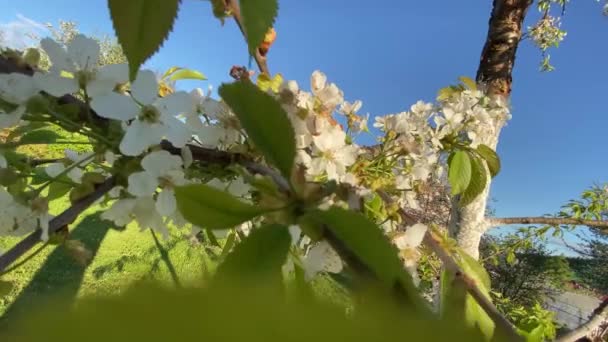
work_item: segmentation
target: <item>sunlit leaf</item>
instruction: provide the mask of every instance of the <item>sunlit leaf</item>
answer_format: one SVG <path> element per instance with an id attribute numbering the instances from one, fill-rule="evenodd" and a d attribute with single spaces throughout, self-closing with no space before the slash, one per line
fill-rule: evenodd
<path id="1" fill-rule="evenodd" d="M 134 80 L 140 66 L 160 48 L 172 29 L 175 20 L 177 16 L 180 0 L 108 0 L 108 4 L 115 32 L 119 42 L 129 62 L 130 79 Z"/>
<path id="2" fill-rule="evenodd" d="M 492 177 L 494 177 L 499 173 L 501 166 L 500 160 L 498 156 L 494 150 L 486 145 L 481 144 L 477 147 L 476 151 L 486 162 L 489 170 Z"/>
<path id="3" fill-rule="evenodd" d="M 198 226 L 211 229 L 220 229 L 231 228 L 237 225 L 252 219 L 267 211 L 259 206 L 253 206 L 245 203 L 239 200 L 228 193 L 203 184 L 194 184 L 175 188 L 178 209 L 185 219 Z"/>
<path id="4" fill-rule="evenodd" d="M 451 188 L 452 195 L 456 195 L 461 193 L 467 189 L 471 180 L 471 161 L 469 155 L 464 151 L 458 150 L 453 152 L 449 160 L 448 171 L 448 177 Z"/>
<path id="5" fill-rule="evenodd" d="M 263 153 L 266 158 L 280 170 L 286 179 L 290 179 L 295 156 L 295 136 L 293 128 L 286 113 L 278 102 L 271 96 L 261 90 L 249 81 L 240 81 L 230 84 L 223 84 L 219 89 L 219 93 L 237 116 L 241 124 L 257 148 Z"/>
<path id="6" fill-rule="evenodd" d="M 460 201 L 460 205 L 465 206 L 471 203 L 476 198 L 484 191 L 488 181 L 488 175 L 481 159 L 474 155 L 469 155 L 470 159 L 471 171 L 470 181 L 465 191 L 461 194 Z"/>
<path id="7" fill-rule="evenodd" d="M 250 53 L 253 55 L 258 46 L 262 43 L 267 32 L 272 27 L 278 12 L 278 0 L 240 0 L 241 14 L 248 44 Z"/>

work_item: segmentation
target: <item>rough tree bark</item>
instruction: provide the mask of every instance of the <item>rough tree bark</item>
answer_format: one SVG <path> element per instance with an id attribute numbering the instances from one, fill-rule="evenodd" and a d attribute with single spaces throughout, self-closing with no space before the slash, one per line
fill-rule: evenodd
<path id="1" fill-rule="evenodd" d="M 485 89 L 490 95 L 500 97 L 507 101 L 511 92 L 512 74 L 517 48 L 521 39 L 523 22 L 528 9 L 532 5 L 533 0 L 494 0 L 489 25 L 488 35 L 481 55 L 481 59 L 476 78 L 480 88 Z M 458 207 L 455 202 L 450 232 L 456 239 L 460 247 L 474 258 L 479 258 L 478 250 L 481 237 L 488 228 L 485 216 L 485 212 L 490 186 L 489 180 L 485 191 L 470 204 L 464 207 Z M 486 138 L 483 143 L 495 149 L 497 145 L 500 132 L 504 122 L 496 122 L 494 134 Z"/>

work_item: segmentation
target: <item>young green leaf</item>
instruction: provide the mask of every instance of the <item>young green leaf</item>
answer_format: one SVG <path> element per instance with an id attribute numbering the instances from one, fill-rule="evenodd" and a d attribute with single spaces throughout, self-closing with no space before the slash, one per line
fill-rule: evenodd
<path id="1" fill-rule="evenodd" d="M 487 184 L 488 178 L 485 166 L 480 158 L 474 155 L 469 155 L 470 159 L 471 171 L 470 183 L 466 189 L 462 194 L 460 200 L 460 204 L 463 206 L 470 204 L 475 198 L 483 192 Z"/>
<path id="2" fill-rule="evenodd" d="M 473 90 L 477 90 L 477 85 L 475 81 L 470 78 L 465 76 L 460 76 L 459 79 L 468 89 Z"/>
<path id="3" fill-rule="evenodd" d="M 162 75 L 161 79 L 165 79 L 169 77 L 170 75 L 179 70 L 184 69 L 182 68 L 177 66 L 173 66 L 166 70 L 164 74 Z"/>
<path id="4" fill-rule="evenodd" d="M 171 30 L 176 17 L 177 17 L 180 0 L 108 0 L 108 4 L 114 28 L 119 42 L 129 62 L 130 79 L 134 80 L 140 66 L 160 48 Z"/>
<path id="5" fill-rule="evenodd" d="M 183 80 L 187 79 L 192 80 L 205 80 L 207 79 L 204 74 L 196 70 L 190 69 L 180 69 L 174 72 L 173 72 L 169 78 L 172 81 Z"/>
<path id="6" fill-rule="evenodd" d="M 466 152 L 461 150 L 457 150 L 450 156 L 448 168 L 448 179 L 451 187 L 451 191 L 452 195 L 456 195 L 461 193 L 467 189 L 471 180 L 471 170 L 472 164 L 469 156 Z"/>
<path id="7" fill-rule="evenodd" d="M 280 170 L 285 178 L 290 179 L 295 155 L 295 137 L 293 128 L 286 113 L 278 102 L 270 95 L 262 91 L 252 83 L 247 81 L 240 81 L 229 84 L 223 84 L 219 89 L 219 94 L 235 113 L 249 137 L 266 158 Z"/>
<path id="8" fill-rule="evenodd" d="M 52 143 L 58 140 L 61 136 L 56 132 L 51 130 L 43 129 L 38 129 L 24 134 L 19 141 L 19 144 L 23 145 L 30 144 Z"/>
<path id="9" fill-rule="evenodd" d="M 240 0 L 241 14 L 244 28 L 250 53 L 253 55 L 258 46 L 262 43 L 267 32 L 272 27 L 278 12 L 278 0 Z"/>
<path id="10" fill-rule="evenodd" d="M 426 310 L 426 306 L 419 296 L 413 283 L 410 275 L 406 272 L 400 259 L 396 247 L 390 243 L 383 231 L 375 224 L 359 213 L 342 209 L 334 206 L 328 210 L 318 210 L 311 212 L 309 216 L 326 226 L 325 236 L 343 259 L 347 262 L 361 263 L 366 268 L 390 291 L 398 291 L 401 295 L 405 296 L 407 301 L 418 309 Z M 357 267 L 354 263 L 351 267 Z"/>
<path id="11" fill-rule="evenodd" d="M 250 220 L 258 216 L 268 210 L 247 204 L 239 200 L 227 193 L 203 184 L 194 184 L 175 188 L 175 192 L 178 209 L 185 219 L 198 226 L 211 229 L 220 229 L 231 228 L 237 225 Z"/>
<path id="12" fill-rule="evenodd" d="M 494 177 L 499 173 L 501 166 L 500 160 L 498 156 L 495 151 L 486 145 L 480 144 L 476 150 L 476 152 L 486 161 L 489 170 L 492 177 Z"/>
<path id="13" fill-rule="evenodd" d="M 268 74 L 263 74 L 259 75 L 256 81 L 258 86 L 261 90 L 266 92 L 270 88 L 274 93 L 278 93 L 280 87 L 283 82 L 283 78 L 281 74 L 280 73 L 271 78 Z"/>
<path id="14" fill-rule="evenodd" d="M 225 260 L 218 267 L 215 280 L 227 280 L 240 279 L 260 281 L 261 280 L 271 280 L 276 281 L 281 279 L 281 267 L 285 262 L 290 246 L 291 238 L 287 228 L 285 226 L 276 224 L 269 224 L 253 230 L 241 243 L 235 246 L 232 252 L 227 255 Z"/>

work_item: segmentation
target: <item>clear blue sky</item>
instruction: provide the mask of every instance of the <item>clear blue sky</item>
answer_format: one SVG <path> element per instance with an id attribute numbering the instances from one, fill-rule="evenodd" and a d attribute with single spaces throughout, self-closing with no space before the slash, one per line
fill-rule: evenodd
<path id="1" fill-rule="evenodd" d="M 361 0 L 314 0 L 304 1 L 282 0 L 277 25 L 278 38 L 269 55 L 269 68 L 308 87 L 310 74 L 317 68 L 323 71 L 344 90 L 347 100 L 362 99 L 363 111 L 376 115 L 404 111 L 418 99 L 433 100 L 437 90 L 463 75 L 474 77 L 486 32 L 492 0 L 461 2 L 445 0 L 419 1 L 389 0 L 375 3 Z M 523 42 L 518 53 L 512 98 L 513 118 L 504 130 L 498 149 L 504 168 L 493 184 L 492 195 L 497 201 L 494 205 L 499 216 L 527 216 L 553 213 L 569 199 L 576 198 L 581 191 L 595 182 L 608 182 L 608 105 L 608 71 L 605 64 L 608 53 L 608 18 L 601 15 L 601 5 L 593 0 L 575 0 L 569 6 L 563 23 L 568 35 L 561 47 L 553 52 L 552 61 L 557 69 L 552 73 L 538 73 L 539 53 L 529 42 Z M 175 28 L 164 48 L 147 65 L 160 71 L 174 65 L 196 68 L 208 76 L 209 82 L 197 86 L 217 85 L 229 80 L 228 71 L 233 64 L 248 65 L 246 45 L 233 22 L 227 21 L 224 27 L 212 17 L 209 1 L 184 0 Z M 36 21 L 57 23 L 58 19 L 75 20 L 84 33 L 113 33 L 105 0 L 26 0 L 0 3 L 0 22 L 4 28 L 21 28 L 26 25 L 21 15 Z"/>

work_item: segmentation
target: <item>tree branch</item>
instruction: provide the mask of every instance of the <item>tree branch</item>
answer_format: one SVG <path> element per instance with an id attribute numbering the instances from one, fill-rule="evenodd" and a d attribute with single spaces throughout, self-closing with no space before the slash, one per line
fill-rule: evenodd
<path id="1" fill-rule="evenodd" d="M 556 339 L 556 342 L 573 342 L 586 336 L 601 325 L 606 319 L 604 315 L 608 310 L 608 297 L 606 297 L 593 312 L 590 317 L 588 321 L 575 329 Z"/>
<path id="2" fill-rule="evenodd" d="M 110 177 L 104 182 L 97 186 L 94 192 L 83 198 L 75 203 L 70 207 L 54 218 L 49 223 L 49 234 L 56 232 L 72 223 L 79 215 L 109 191 L 114 187 L 115 183 L 114 177 Z M 39 242 L 42 232 L 41 230 L 36 230 L 29 235 L 8 251 L 0 256 L 0 273 L 7 267 L 19 258 Z"/>
<path id="3" fill-rule="evenodd" d="M 493 321 L 495 322 L 496 326 L 503 330 L 508 337 L 510 341 L 523 341 L 522 336 L 517 333 L 516 329 L 498 310 L 482 291 L 478 287 L 475 280 L 469 277 L 462 269 L 454 258 L 452 254 L 447 251 L 442 245 L 441 241 L 430 229 L 424 236 L 423 243 L 431 249 L 443 263 L 444 267 L 455 275 L 455 280 L 461 282 L 468 292 L 477 302 Z M 412 225 L 418 222 L 417 218 L 411 213 L 406 212 L 403 208 L 399 208 L 398 212 L 403 221 L 404 225 Z M 385 191 L 378 191 L 378 195 L 382 198 L 385 203 L 392 204 L 393 200 Z"/>
<path id="4" fill-rule="evenodd" d="M 512 217 L 508 218 L 488 218 L 487 221 L 490 227 L 496 227 L 504 225 L 521 224 L 542 224 L 554 226 L 561 225 L 579 225 L 604 229 L 608 229 L 608 221 L 596 220 L 587 220 L 572 218 L 546 217 Z"/>

